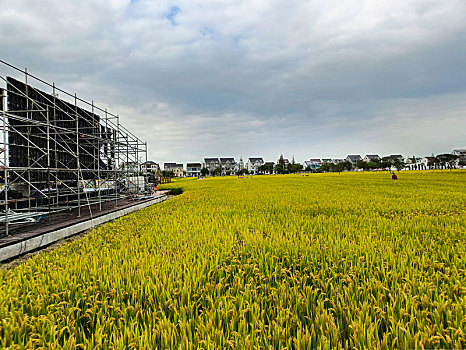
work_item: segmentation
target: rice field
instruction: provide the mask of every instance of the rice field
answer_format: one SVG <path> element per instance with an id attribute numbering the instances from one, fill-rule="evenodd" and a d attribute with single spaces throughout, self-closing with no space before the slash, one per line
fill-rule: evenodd
<path id="1" fill-rule="evenodd" d="M 247 178 L 228 177 L 176 181 L 164 188 L 184 188 L 184 193 L 168 201 L 126 216 L 98 228 L 83 238 L 48 253 L 39 254 L 19 267 L 0 270 L 0 348 L 128 349 L 215 348 L 304 348 L 364 348 L 379 349 L 466 348 L 466 171 L 427 172 L 401 172 L 397 181 L 392 181 L 388 173 L 358 173 L 262 176 Z"/>

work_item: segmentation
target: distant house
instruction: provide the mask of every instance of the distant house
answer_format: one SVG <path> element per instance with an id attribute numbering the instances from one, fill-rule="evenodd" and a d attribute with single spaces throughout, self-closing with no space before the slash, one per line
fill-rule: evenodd
<path id="1" fill-rule="evenodd" d="M 200 163 L 187 163 L 186 172 L 186 176 L 189 177 L 197 177 L 201 176 L 201 172 L 202 164 Z"/>
<path id="2" fill-rule="evenodd" d="M 304 164 L 304 169 L 311 170 L 319 170 L 323 163 L 321 160 L 322 159 L 310 159 L 309 161 L 305 161 Z"/>
<path id="3" fill-rule="evenodd" d="M 433 156 L 426 156 L 421 159 L 421 168 L 420 170 L 434 169 L 437 167 L 436 164 L 436 158 Z"/>
<path id="4" fill-rule="evenodd" d="M 460 162 L 466 163 L 466 149 L 455 149 L 451 154 L 458 156 L 460 156 L 459 157 L 456 163 L 458 164 Z"/>
<path id="5" fill-rule="evenodd" d="M 236 173 L 237 169 L 238 171 L 238 166 L 234 159 L 235 158 L 220 158 L 220 166 L 222 170 L 222 175 L 228 175 Z"/>
<path id="6" fill-rule="evenodd" d="M 414 157 L 409 157 L 409 155 L 406 159 L 405 169 L 408 170 L 425 170 L 425 164 L 421 162 L 423 158 L 412 156 Z"/>
<path id="7" fill-rule="evenodd" d="M 368 162 L 379 161 L 381 160 L 380 156 L 379 156 L 375 154 L 371 155 L 366 155 L 363 159 L 364 162 Z"/>
<path id="8" fill-rule="evenodd" d="M 184 177 L 185 173 L 184 174 L 183 164 L 175 164 L 175 166 L 171 169 L 173 172 L 175 177 Z"/>
<path id="9" fill-rule="evenodd" d="M 328 158 L 323 158 L 322 161 L 322 163 L 333 163 L 333 160 Z"/>
<path id="10" fill-rule="evenodd" d="M 150 172 L 156 173 L 157 172 L 161 169 L 160 168 L 159 164 L 152 161 L 147 161 L 141 164 L 141 171 Z"/>
<path id="11" fill-rule="evenodd" d="M 304 166 L 304 170 L 316 170 L 314 169 L 313 168 L 314 164 L 310 161 L 304 161 L 303 168 Z"/>
<path id="12" fill-rule="evenodd" d="M 204 158 L 204 160 L 203 167 L 209 170 L 210 173 L 213 173 L 214 170 L 218 168 L 220 168 L 220 163 L 219 158 Z"/>
<path id="13" fill-rule="evenodd" d="M 171 163 L 164 163 L 164 170 L 167 171 L 172 171 L 175 177 L 183 177 L 184 175 L 184 173 L 183 164 Z"/>
<path id="14" fill-rule="evenodd" d="M 346 161 L 348 161 L 352 163 L 353 164 L 357 163 L 357 162 L 362 160 L 362 157 L 359 155 L 348 155 L 345 160 Z"/>
<path id="15" fill-rule="evenodd" d="M 345 159 L 334 159 L 332 160 L 334 164 L 342 163 L 345 162 Z"/>
<path id="16" fill-rule="evenodd" d="M 247 164 L 246 163 L 247 169 L 248 171 L 254 173 L 252 174 L 257 174 L 258 170 L 259 167 L 264 164 L 264 162 L 263 158 L 249 158 Z"/>
<path id="17" fill-rule="evenodd" d="M 171 168 L 176 166 L 176 163 L 164 163 L 164 170 L 167 171 L 171 171 Z"/>

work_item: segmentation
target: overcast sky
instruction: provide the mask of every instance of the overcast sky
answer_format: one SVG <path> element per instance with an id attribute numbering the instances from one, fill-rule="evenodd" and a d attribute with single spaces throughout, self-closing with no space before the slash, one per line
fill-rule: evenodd
<path id="1" fill-rule="evenodd" d="M 245 1 L 237 0 L 209 1 L 82 0 L 78 1 L 50 0 L 0 0 L 0 58 L 56 84 L 121 116 L 121 123 L 148 143 L 150 159 L 161 163 L 199 161 L 204 157 L 231 156 L 235 159 L 262 156 L 267 161 L 276 161 L 280 154 L 301 162 L 310 158 L 344 157 L 349 153 L 383 155 L 395 153 L 424 156 L 466 146 L 466 0 L 399 0 Z"/>

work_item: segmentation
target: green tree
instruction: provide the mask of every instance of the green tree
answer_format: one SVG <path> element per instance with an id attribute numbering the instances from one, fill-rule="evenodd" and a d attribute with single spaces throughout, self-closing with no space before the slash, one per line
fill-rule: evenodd
<path id="1" fill-rule="evenodd" d="M 396 158 L 392 160 L 392 166 L 394 166 L 397 170 L 398 172 L 406 166 L 405 162 L 397 158 Z"/>
<path id="2" fill-rule="evenodd" d="M 209 175 L 210 172 L 209 169 L 205 168 L 202 168 L 201 171 L 201 175 L 204 177 L 208 175 Z"/>
<path id="3" fill-rule="evenodd" d="M 380 161 L 380 166 L 381 168 L 390 170 L 392 164 L 391 159 L 391 157 L 387 156 L 386 157 L 382 157 L 382 159 Z"/>
<path id="4" fill-rule="evenodd" d="M 367 168 L 370 170 L 374 170 L 380 168 L 380 161 L 378 161 L 372 160 L 367 163 Z"/>
<path id="5" fill-rule="evenodd" d="M 258 167 L 258 173 L 260 174 L 264 174 L 267 170 L 267 168 L 265 164 L 264 164 Z"/>
<path id="6" fill-rule="evenodd" d="M 219 167 L 217 168 L 216 168 L 212 171 L 212 175 L 214 176 L 221 175 L 222 171 L 223 170 Z"/>
<path id="7" fill-rule="evenodd" d="M 335 165 L 332 171 L 340 173 L 349 167 L 349 165 L 345 163 L 350 163 L 351 167 L 350 166 L 350 171 L 352 166 L 350 162 L 341 162 L 336 164 Z"/>
<path id="8" fill-rule="evenodd" d="M 265 164 L 266 168 L 266 171 L 270 174 L 272 174 L 274 169 L 274 164 L 272 163 L 267 163 L 269 164 Z"/>
<path id="9" fill-rule="evenodd" d="M 163 178 L 164 177 L 168 177 L 173 178 L 174 176 L 174 172 L 172 171 L 164 170 L 161 172 Z"/>
<path id="10" fill-rule="evenodd" d="M 284 158 L 282 153 L 279 158 L 278 164 L 283 165 L 284 167 L 285 163 Z"/>
<path id="11" fill-rule="evenodd" d="M 449 168 L 450 170 L 452 169 L 455 162 L 459 157 L 459 156 L 451 154 L 439 154 L 441 155 L 437 155 L 438 163 L 439 163 L 441 167 Z"/>
<path id="12" fill-rule="evenodd" d="M 436 168 L 439 162 L 437 158 L 433 156 L 432 157 L 428 157 L 427 160 L 428 160 L 427 162 L 427 166 L 431 168 Z"/>
<path id="13" fill-rule="evenodd" d="M 358 160 L 356 163 L 356 167 L 363 170 L 363 171 L 368 169 L 368 163 L 362 160 Z"/>
<path id="14" fill-rule="evenodd" d="M 353 169 L 353 165 L 350 161 L 346 161 L 342 163 L 340 163 L 338 164 L 343 164 L 343 169 L 349 171 L 351 171 Z"/>
<path id="15" fill-rule="evenodd" d="M 324 172 L 328 172 L 332 171 L 332 165 L 335 165 L 331 163 L 325 163 L 323 164 L 322 165 L 320 169 Z"/>
<path id="16" fill-rule="evenodd" d="M 294 163 L 296 164 L 292 164 L 290 169 L 290 173 L 297 173 L 301 171 L 302 171 L 303 167 L 303 165 L 299 163 Z"/>

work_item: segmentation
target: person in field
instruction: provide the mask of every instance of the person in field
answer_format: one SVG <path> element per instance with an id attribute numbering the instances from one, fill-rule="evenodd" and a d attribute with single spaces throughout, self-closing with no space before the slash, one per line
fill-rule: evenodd
<path id="1" fill-rule="evenodd" d="M 396 174 L 395 173 L 394 171 L 392 174 L 392 180 L 397 180 L 398 179 Z"/>

